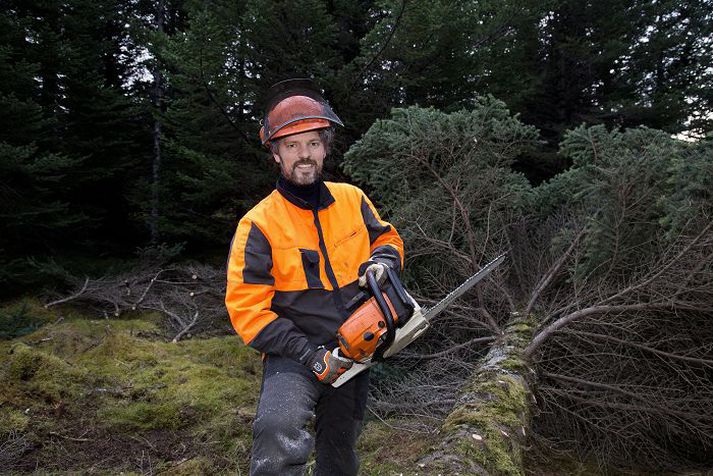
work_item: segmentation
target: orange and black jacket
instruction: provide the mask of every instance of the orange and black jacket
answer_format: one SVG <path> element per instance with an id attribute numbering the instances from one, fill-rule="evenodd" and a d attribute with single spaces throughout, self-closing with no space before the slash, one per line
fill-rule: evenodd
<path id="1" fill-rule="evenodd" d="M 318 346 L 336 347 L 336 331 L 348 315 L 345 306 L 359 291 L 358 278 L 360 267 L 370 261 L 382 262 L 399 272 L 403 265 L 403 242 L 394 228 L 380 218 L 372 203 L 359 188 L 345 183 L 320 182 L 319 200 L 316 208 L 289 191 L 282 182 L 278 182 L 277 188 L 241 219 L 231 245 L 227 276 L 226 305 L 234 328 L 245 342 L 261 352 L 286 356 L 305 364 Z"/>

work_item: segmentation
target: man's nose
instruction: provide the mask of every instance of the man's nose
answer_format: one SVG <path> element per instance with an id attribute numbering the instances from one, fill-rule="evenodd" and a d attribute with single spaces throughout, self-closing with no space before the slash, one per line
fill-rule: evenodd
<path id="1" fill-rule="evenodd" d="M 310 157 L 310 155 L 308 147 L 299 147 L 298 153 L 298 157 L 301 159 L 308 158 Z"/>

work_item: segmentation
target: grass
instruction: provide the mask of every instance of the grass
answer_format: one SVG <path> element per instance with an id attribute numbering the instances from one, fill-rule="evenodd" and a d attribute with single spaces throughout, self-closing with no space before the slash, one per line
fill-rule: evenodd
<path id="1" fill-rule="evenodd" d="M 0 316 L 27 316 L 37 323 L 29 332 L 9 333 L 0 342 L 0 429 L 0 463 L 8 471 L 43 474 L 102 474 L 111 473 L 138 474 L 166 471 L 170 474 L 247 474 L 253 418 L 259 392 L 262 366 L 259 353 L 245 347 L 235 335 L 173 342 L 161 337 L 158 315 L 138 314 L 123 319 L 95 320 L 78 309 L 67 307 L 46 309 L 36 300 L 27 299 L 0 306 Z M 428 442 L 422 435 L 399 431 L 396 424 L 370 421 L 365 424 L 359 447 L 364 475 L 399 475 L 403 467 L 417 468 L 415 459 Z M 19 438 L 24 444 L 15 446 L 3 444 Z"/>
<path id="2" fill-rule="evenodd" d="M 19 471 L 42 468 L 44 473 L 127 471 L 143 472 L 150 467 L 155 471 L 177 465 L 177 473 L 194 474 L 200 467 L 213 472 L 247 470 L 252 418 L 260 384 L 261 364 L 259 354 L 241 345 L 237 337 L 228 336 L 173 343 L 157 338 L 156 316 L 146 315 L 133 319 L 111 320 L 93 320 L 72 309 L 46 311 L 38 302 L 27 300 L 0 307 L 0 315 L 41 316 L 43 324 L 34 330 L 0 342 L 0 378 L 4 383 L 0 390 L 0 444 L 18 436 L 31 444 L 14 455 L 0 455 L 7 468 Z"/>

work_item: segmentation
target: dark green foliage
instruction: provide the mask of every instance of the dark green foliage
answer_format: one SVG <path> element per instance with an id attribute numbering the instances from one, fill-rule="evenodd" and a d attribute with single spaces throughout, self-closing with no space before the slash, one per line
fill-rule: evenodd
<path id="1" fill-rule="evenodd" d="M 480 98 L 473 109 L 446 114 L 433 109 L 410 108 L 393 110 L 391 119 L 377 121 L 365 136 L 354 144 L 345 156 L 344 169 L 358 182 L 368 187 L 371 197 L 380 203 L 381 209 L 394 224 L 408 245 L 406 268 L 412 276 L 419 276 L 419 285 L 425 285 L 424 275 L 446 289 L 457 283 L 504 246 L 504 230 L 512 220 L 523 214 L 530 193 L 530 186 L 522 175 L 512 171 L 510 167 L 515 157 L 537 144 L 537 132 L 511 115 L 502 102 L 489 98 Z"/>
<path id="2" fill-rule="evenodd" d="M 126 59 L 121 55 L 126 33 L 124 27 L 128 7 L 125 3 L 74 1 L 66 5 L 60 2 L 10 2 L 1 19 L 3 24 L 0 51 L 2 118 L 3 207 L 8 206 L 7 231 L 3 233 L 4 256 L 21 258 L 14 261 L 22 269 L 22 255 L 29 254 L 40 256 L 61 250 L 75 250 L 77 246 L 116 245 L 133 239 L 126 225 L 127 213 L 125 195 L 127 179 L 137 166 L 143 139 L 137 112 L 122 88 L 128 76 Z"/>
<path id="3" fill-rule="evenodd" d="M 253 62 L 250 72 L 260 74 L 260 89 L 264 91 L 270 84 L 297 74 L 311 74 L 318 78 L 326 78 L 341 65 L 341 59 L 337 53 L 337 29 L 333 17 L 327 13 L 326 2 L 318 0 L 274 1 L 250 0 L 246 2 L 243 23 L 245 39 L 252 49 L 250 58 Z"/>
<path id="4" fill-rule="evenodd" d="M 274 180 L 269 158 L 256 139 L 264 92 L 274 81 L 297 75 L 313 75 L 345 123 L 326 166 L 327 178 L 346 179 L 338 167 L 343 152 L 373 124 L 396 106 L 436 107 L 447 112 L 477 107 L 477 98 L 490 94 L 504 100 L 523 122 L 537 127 L 548 144 L 519 151 L 511 165 L 536 184 L 562 170 L 568 159 L 554 152 L 565 130 L 576 124 L 645 125 L 674 133 L 686 129 L 703 134 L 710 128 L 711 88 L 711 4 L 707 0 L 679 3 L 630 0 L 625 2 L 535 2 L 531 0 L 492 2 L 362 1 L 358 2 L 307 0 L 296 2 L 256 0 L 200 2 L 189 0 L 159 1 L 12 1 L 5 2 L 0 37 L 0 124 L 3 132 L 3 205 L 8 209 L 3 244 L 6 276 L 24 267 L 26 255 L 84 250 L 121 256 L 138 246 L 185 243 L 185 250 L 223 250 L 238 217 L 270 189 Z M 688 165 L 677 164 L 676 173 L 683 181 Z"/>
<path id="5" fill-rule="evenodd" d="M 692 222 L 703 222 L 713 219 L 713 141 L 703 141 L 695 144 L 682 144 L 677 154 L 672 157 L 668 165 L 668 171 L 669 177 L 667 181 L 668 195 L 660 201 L 664 214 L 661 222 L 669 231 L 676 232 L 685 228 Z"/>
<path id="6" fill-rule="evenodd" d="M 664 132 L 646 128 L 629 129 L 625 131 L 607 131 L 604 126 L 580 126 L 566 134 L 560 152 L 573 162 L 572 168 L 535 189 L 534 205 L 543 216 L 565 209 L 578 214 L 588 228 L 585 240 L 586 255 L 580 263 L 581 271 L 586 273 L 603 266 L 615 266 L 625 275 L 638 264 L 654 256 L 664 236 L 675 237 L 682 233 L 699 228 L 710 215 L 711 199 L 709 188 L 713 175 L 711 148 L 706 144 L 693 144 L 673 139 Z"/>
<path id="7" fill-rule="evenodd" d="M 0 340 L 12 339 L 32 333 L 48 321 L 47 316 L 37 312 L 37 309 L 33 307 L 26 301 L 22 301 L 14 305 L 0 307 Z"/>
<path id="8" fill-rule="evenodd" d="M 87 222 L 87 218 L 82 212 L 72 208 L 66 191 L 73 186 L 69 175 L 80 167 L 84 160 L 80 156 L 47 150 L 46 144 L 57 122 L 43 112 L 35 85 L 42 68 L 34 59 L 42 52 L 36 43 L 26 43 L 24 26 L 30 22 L 27 18 L 20 18 L 12 11 L 0 13 L 0 219 L 3 228 L 0 237 L 0 283 L 8 289 L 16 289 L 17 274 L 27 270 L 27 264 L 22 257 L 25 250 L 35 253 L 43 253 L 65 233 Z M 26 276 L 19 279 L 34 281 Z"/>
<path id="9" fill-rule="evenodd" d="M 193 244 L 202 243 L 220 247 L 229 241 L 237 218 L 269 189 L 272 179 L 268 179 L 264 162 L 266 157 L 256 140 L 257 130 L 251 107 L 255 99 L 245 78 L 250 51 L 242 24 L 243 5 L 237 5 L 233 2 L 218 2 L 209 7 L 201 4 L 188 6 L 190 24 L 184 34 L 168 36 L 158 54 L 168 66 L 167 78 L 172 98 L 167 101 L 166 112 L 159 117 L 163 124 L 163 161 L 159 193 L 160 227 L 165 240 L 190 240 Z"/>

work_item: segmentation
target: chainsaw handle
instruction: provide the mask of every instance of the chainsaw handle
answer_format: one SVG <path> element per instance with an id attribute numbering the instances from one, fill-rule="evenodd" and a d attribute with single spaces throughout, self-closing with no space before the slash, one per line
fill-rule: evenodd
<path id="1" fill-rule="evenodd" d="M 372 358 L 373 361 L 383 360 L 383 354 L 385 350 L 389 348 L 394 341 L 395 337 L 395 321 L 390 309 L 384 298 L 378 283 L 372 271 L 367 270 L 366 274 L 367 282 L 369 288 L 385 319 L 387 330 L 384 341 L 376 349 Z"/>

